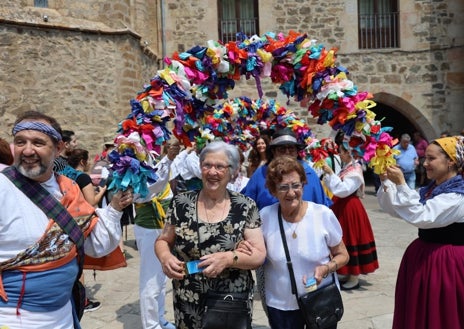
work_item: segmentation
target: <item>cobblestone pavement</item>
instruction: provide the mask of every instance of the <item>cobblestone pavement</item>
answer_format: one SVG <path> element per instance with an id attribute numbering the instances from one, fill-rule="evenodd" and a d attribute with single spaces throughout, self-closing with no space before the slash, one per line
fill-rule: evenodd
<path id="1" fill-rule="evenodd" d="M 416 229 L 401 220 L 385 214 L 380 208 L 374 195 L 373 187 L 367 186 L 366 196 L 363 201 L 371 220 L 376 240 L 380 268 L 374 273 L 360 277 L 361 289 L 342 292 L 345 309 L 343 320 L 338 324 L 339 329 L 391 329 L 394 298 L 394 290 L 397 272 L 402 255 L 406 247 L 417 235 Z M 141 327 L 138 293 L 138 276 L 139 256 L 135 247 L 132 226 L 124 233 L 128 267 L 110 271 L 98 271 L 94 280 L 92 271 L 86 271 L 86 284 L 90 297 L 101 302 L 102 306 L 99 310 L 85 314 L 81 322 L 83 329 L 98 329 L 102 328 L 121 329 L 137 329 Z M 253 328 L 269 328 L 267 319 L 262 309 L 260 300 L 256 300 L 254 304 Z M 168 281 L 166 301 L 167 320 L 173 321 L 171 285 Z"/>

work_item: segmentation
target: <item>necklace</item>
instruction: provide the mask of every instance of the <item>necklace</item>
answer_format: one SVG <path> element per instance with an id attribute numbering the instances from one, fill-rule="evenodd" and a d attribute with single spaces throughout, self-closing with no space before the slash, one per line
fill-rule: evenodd
<path id="1" fill-rule="evenodd" d="M 208 210 L 206 206 L 206 202 L 203 202 L 203 206 L 205 211 L 206 218 L 208 223 L 212 223 L 212 221 L 213 220 L 214 220 L 214 215 L 216 215 L 216 212 L 212 209 L 214 209 L 214 206 L 211 210 L 213 211 L 211 211 L 213 215 L 212 214 L 213 218 L 211 221 L 211 219 L 209 218 L 208 211 Z M 224 218 L 225 211 L 227 204 L 227 198 L 224 198 L 223 201 L 224 204 L 223 205 L 220 220 L 223 220 Z"/>
<path id="2" fill-rule="evenodd" d="M 297 223 L 294 230 L 293 229 L 292 238 L 295 239 L 299 236 L 296 234 L 296 229 L 297 229 L 300 222 L 297 222 Z"/>
<path id="3" fill-rule="evenodd" d="M 293 227 L 293 233 L 291 235 L 293 239 L 296 239 L 298 236 L 296 232 L 297 229 L 300 222 L 299 220 L 297 223 L 293 223 L 285 221 L 285 223 L 289 224 L 290 229 L 291 231 Z M 293 225 L 296 224 L 295 226 Z"/>
<path id="4" fill-rule="evenodd" d="M 298 237 L 296 231 L 300 222 L 304 219 L 299 216 L 302 210 L 303 212 L 305 211 L 306 203 L 301 203 L 301 200 L 300 202 L 300 207 L 298 208 L 298 212 L 295 216 L 291 216 L 295 219 L 299 221 L 297 222 L 290 222 L 286 220 L 284 221 L 290 225 L 290 230 L 293 228 L 292 238 L 295 239 Z M 297 225 L 294 225 L 295 224 Z"/>

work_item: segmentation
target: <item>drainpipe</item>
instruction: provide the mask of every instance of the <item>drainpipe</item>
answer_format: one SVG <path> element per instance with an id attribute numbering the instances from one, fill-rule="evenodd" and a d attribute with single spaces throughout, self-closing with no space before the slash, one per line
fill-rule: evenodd
<path id="1" fill-rule="evenodd" d="M 161 13 L 161 36 L 162 50 L 162 54 L 161 63 L 162 64 L 158 65 L 164 67 L 164 59 L 166 56 L 166 45 L 165 26 L 165 9 L 164 0 L 162 0 L 160 1 L 161 5 L 161 9 L 160 7 Z"/>

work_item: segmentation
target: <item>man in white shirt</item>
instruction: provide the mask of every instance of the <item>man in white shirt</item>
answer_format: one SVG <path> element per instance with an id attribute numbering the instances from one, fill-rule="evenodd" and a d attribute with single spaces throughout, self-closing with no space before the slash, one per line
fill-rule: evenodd
<path id="1" fill-rule="evenodd" d="M 14 145 L 14 165 L 0 173 L 0 252 L 0 327 L 29 329 L 36 328 L 80 328 L 77 312 L 72 296 L 72 290 L 80 270 L 83 252 L 93 257 L 101 257 L 108 254 L 117 247 L 121 235 L 120 224 L 121 210 L 133 202 L 132 191 L 117 192 L 109 205 L 102 209 L 95 209 L 86 202 L 77 184 L 66 177 L 54 173 L 53 168 L 54 162 L 64 147 L 61 134 L 61 128 L 55 119 L 40 112 L 32 111 L 23 114 L 17 119 L 13 127 Z M 53 212 L 52 208 L 59 208 L 56 199 L 65 210 L 60 210 L 55 218 L 48 218 L 48 214 Z M 71 229 L 65 228 L 62 220 L 57 219 L 63 214 L 67 215 Z M 36 191 L 44 197 L 40 201 L 30 191 Z M 19 181 L 23 183 L 23 189 L 18 188 Z"/>

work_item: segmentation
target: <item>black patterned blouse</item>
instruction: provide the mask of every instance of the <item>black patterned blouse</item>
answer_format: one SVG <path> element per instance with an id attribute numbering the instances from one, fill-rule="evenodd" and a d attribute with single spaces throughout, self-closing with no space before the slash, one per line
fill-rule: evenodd
<path id="1" fill-rule="evenodd" d="M 229 191 L 231 205 L 227 218 L 217 223 L 208 223 L 198 218 L 197 208 L 199 191 L 192 191 L 179 194 L 174 197 L 167 213 L 166 223 L 175 225 L 176 238 L 173 252 L 181 260 L 185 262 L 198 259 L 204 255 L 219 252 L 233 250 L 237 242 L 244 239 L 244 232 L 246 228 L 252 229 L 261 227 L 261 222 L 256 204 L 253 200 L 239 193 Z M 181 329 L 195 329 L 201 327 L 201 319 L 203 311 L 203 300 L 206 293 L 209 289 L 228 292 L 237 292 L 252 291 L 254 282 L 250 270 L 244 270 L 227 268 L 215 278 L 208 278 L 200 273 L 186 276 L 181 280 L 172 280 L 173 288 L 173 298 L 176 328 Z M 198 241 L 200 236 L 200 251 Z"/>

